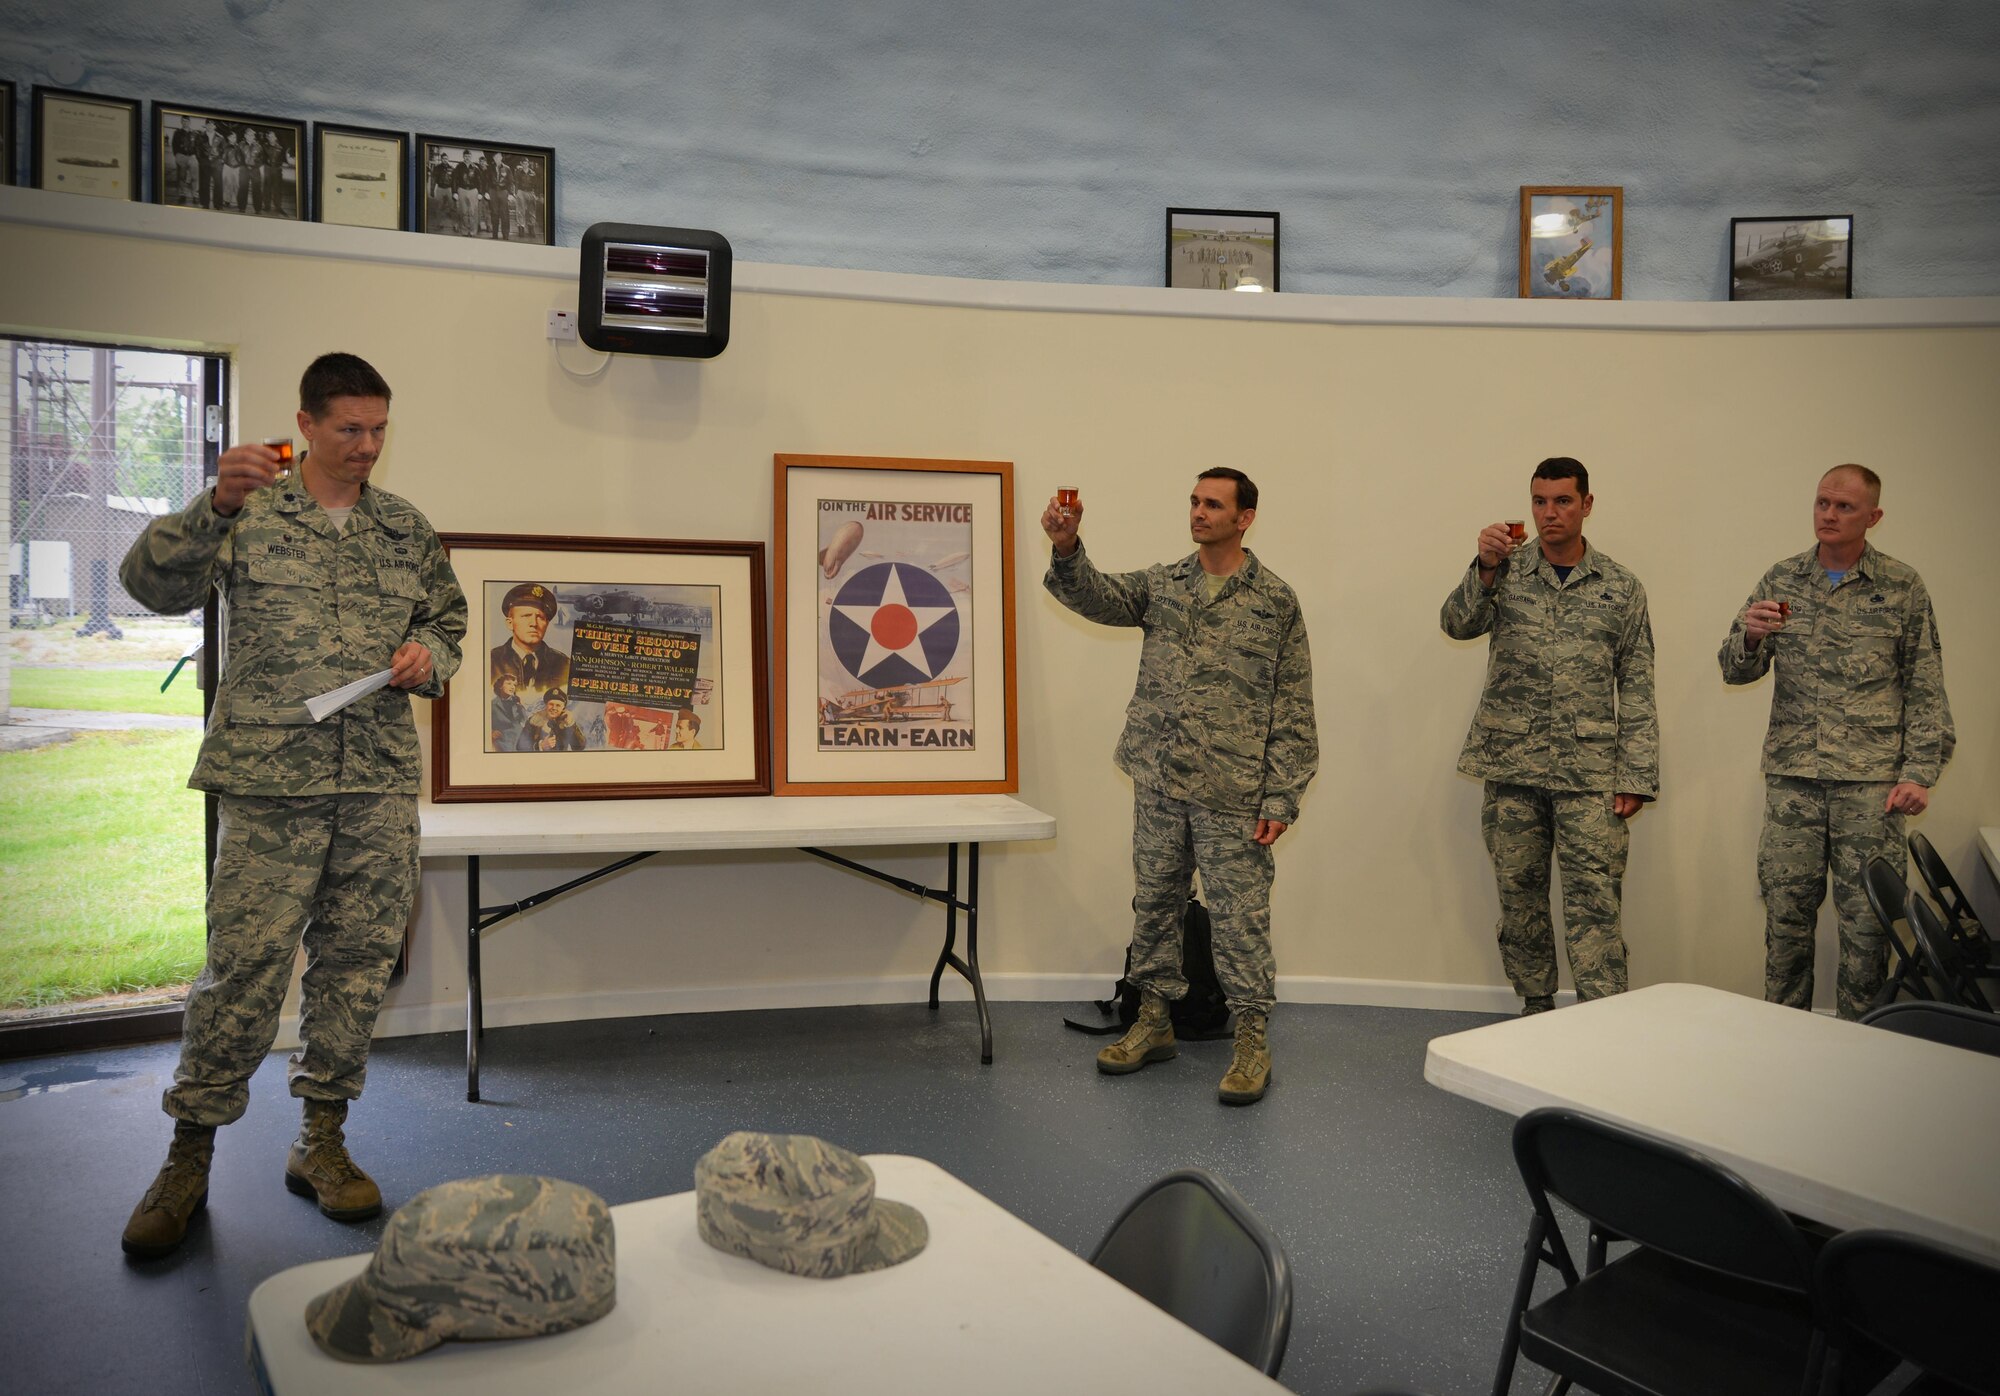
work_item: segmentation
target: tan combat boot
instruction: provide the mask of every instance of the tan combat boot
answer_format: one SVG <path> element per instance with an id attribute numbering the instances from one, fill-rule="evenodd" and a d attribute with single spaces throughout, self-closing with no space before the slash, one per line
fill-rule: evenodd
<path id="1" fill-rule="evenodd" d="M 177 1121 L 166 1161 L 128 1221 L 120 1242 L 125 1253 L 139 1259 L 154 1259 L 168 1254 L 182 1243 L 193 1215 L 205 1208 L 214 1143 L 215 1128 Z"/>
<path id="2" fill-rule="evenodd" d="M 1127 1074 L 1138 1071 L 1149 1063 L 1170 1060 L 1178 1054 L 1166 1000 L 1150 992 L 1142 992 L 1140 1011 L 1132 1026 L 1119 1041 L 1100 1050 L 1096 1059 L 1098 1071 L 1105 1074 Z"/>
<path id="3" fill-rule="evenodd" d="M 1219 1100 L 1225 1104 L 1246 1105 L 1262 1100 L 1271 1077 L 1271 1059 L 1267 1039 L 1267 1015 L 1247 1012 L 1238 1015 L 1232 1062 L 1219 1085 Z"/>
<path id="4" fill-rule="evenodd" d="M 285 1172 L 286 1188 L 298 1195 L 316 1198 L 320 1211 L 331 1219 L 344 1222 L 362 1221 L 378 1215 L 382 1207 L 381 1193 L 373 1180 L 354 1163 L 346 1149 L 342 1127 L 347 1113 L 347 1102 L 305 1099 L 303 1131 L 290 1150 Z"/>

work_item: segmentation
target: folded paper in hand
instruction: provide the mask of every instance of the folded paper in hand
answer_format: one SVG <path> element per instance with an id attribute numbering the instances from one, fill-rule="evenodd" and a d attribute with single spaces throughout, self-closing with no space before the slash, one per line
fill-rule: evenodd
<path id="1" fill-rule="evenodd" d="M 386 668 L 368 676 L 307 700 L 306 706 L 314 722 L 318 722 L 365 696 L 384 687 L 389 683 L 391 670 Z"/>

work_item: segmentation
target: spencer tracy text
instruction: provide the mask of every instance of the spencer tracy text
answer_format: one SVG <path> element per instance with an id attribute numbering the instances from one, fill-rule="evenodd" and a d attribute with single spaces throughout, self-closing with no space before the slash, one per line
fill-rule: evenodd
<path id="1" fill-rule="evenodd" d="M 973 506 L 968 503 L 942 503 L 934 504 L 821 500 L 821 512 L 849 514 L 870 521 L 973 523 Z"/>
<path id="2" fill-rule="evenodd" d="M 899 729 L 873 725 L 835 725 L 821 724 L 819 744 L 822 748 L 848 746 L 890 749 L 943 748 L 974 749 L 973 728 L 919 728 Z"/>

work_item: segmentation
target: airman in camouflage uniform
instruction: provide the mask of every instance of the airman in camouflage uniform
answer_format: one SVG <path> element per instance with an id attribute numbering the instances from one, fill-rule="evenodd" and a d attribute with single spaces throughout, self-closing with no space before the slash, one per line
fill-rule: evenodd
<path id="1" fill-rule="evenodd" d="M 1491 634 L 1486 684 L 1457 769 L 1484 782 L 1482 828 L 1502 903 L 1497 935 L 1504 969 L 1529 1014 L 1551 1008 L 1558 978 L 1549 897 L 1551 853 L 1560 863 L 1566 948 L 1579 999 L 1591 999 L 1626 990 L 1629 970 L 1620 925 L 1622 880 L 1630 841 L 1626 820 L 1658 792 L 1658 740 L 1652 641 L 1645 589 L 1632 573 L 1586 543 L 1581 528 L 1593 505 L 1586 469 L 1571 457 L 1542 461 L 1531 480 L 1531 501 L 1539 536 L 1535 546 L 1512 543 L 1506 524 L 1491 524 L 1479 534 L 1478 555 L 1441 609 L 1441 627 L 1456 640 Z"/>
<path id="2" fill-rule="evenodd" d="M 304 1101 L 305 1127 L 286 1164 L 286 1184 L 338 1220 L 359 1220 L 380 1212 L 380 1190 L 348 1157 L 342 1131 L 348 1101 L 362 1093 L 370 1037 L 416 891 L 419 746 L 408 695 L 438 696 L 458 663 L 467 620 L 465 599 L 435 533 L 412 505 L 367 483 L 385 437 L 390 391 L 374 369 L 353 355 L 323 355 L 303 376 L 298 424 L 311 449 L 295 478 L 280 478 L 275 450 L 242 444 L 220 456 L 216 484 L 177 514 L 154 519 L 126 554 L 120 578 L 131 595 L 159 612 L 187 612 L 215 588 L 224 603 L 228 654 L 191 784 L 219 797 L 218 844 L 209 894 L 207 960 L 187 999 L 180 1066 L 162 1105 L 177 1124 L 167 1163 L 134 1212 L 123 1239 L 128 1254 L 157 1257 L 179 1245 L 191 1215 L 204 1205 L 215 1128 L 243 1115 L 251 1076 L 272 1044 L 301 933 L 309 956 L 302 987 L 301 1050 L 291 1058 L 290 1092 Z M 315 723 L 305 700 L 387 666 L 390 685 Z"/>
<path id="3" fill-rule="evenodd" d="M 1743 685 L 1775 671 L 1773 699 L 1761 766 L 1766 778 L 1766 808 L 1758 855 L 1759 881 L 1766 904 L 1766 999 L 1808 1009 L 1813 997 L 1815 928 L 1831 868 L 1840 946 L 1836 1006 L 1841 1018 L 1860 1018 L 1886 983 L 1886 941 L 1865 896 L 1864 869 L 1878 855 L 1903 866 L 1903 816 L 1922 812 L 1956 742 L 1942 671 L 1941 644 L 1927 589 L 1915 570 L 1875 550 L 1865 534 L 1881 517 L 1879 476 L 1859 465 L 1842 465 L 1821 478 L 1814 503 L 1815 547 L 1772 566 L 1759 583 L 1718 654 L 1724 682 Z"/>
<path id="4" fill-rule="evenodd" d="M 1089 621 L 1144 629 L 1139 675 L 1114 760 L 1134 782 L 1135 923 L 1129 977 L 1142 991 L 1140 1016 L 1124 1038 L 1098 1054 L 1099 1070 L 1121 1075 L 1177 1054 L 1166 1004 L 1187 992 L 1181 969 L 1182 920 L 1196 870 L 1209 901 L 1217 976 L 1237 1023 L 1235 1055 L 1218 1093 L 1225 1103 L 1246 1104 L 1261 1098 L 1271 1076 L 1267 1032 L 1276 975 L 1269 942 L 1269 895 L 1274 873 L 1272 845 L 1292 822 L 1319 760 L 1306 625 L 1294 592 L 1241 545 L 1256 510 L 1257 488 L 1240 471 L 1204 471 L 1191 494 L 1190 532 L 1200 551 L 1175 563 L 1122 574 L 1100 574 L 1088 559 L 1077 536 L 1082 506 L 1065 511 L 1053 498 L 1041 521 L 1055 548 L 1045 585 L 1060 602 Z"/>

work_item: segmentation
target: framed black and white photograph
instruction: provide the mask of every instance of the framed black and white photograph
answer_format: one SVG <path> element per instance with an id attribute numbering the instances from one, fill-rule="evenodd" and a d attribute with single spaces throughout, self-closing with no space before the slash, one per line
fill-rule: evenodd
<path id="1" fill-rule="evenodd" d="M 404 231 L 410 226 L 408 192 L 411 145 L 409 134 L 320 122 L 313 125 L 313 172 L 311 215 L 313 222 Z"/>
<path id="2" fill-rule="evenodd" d="M 0 81 L 0 162 L 0 185 L 14 185 L 17 178 L 15 130 L 15 111 L 16 91 L 13 82 Z"/>
<path id="3" fill-rule="evenodd" d="M 156 102 L 152 103 L 152 200 L 172 206 L 234 213 L 303 222 L 306 208 L 306 128 L 303 122 L 281 118 Z"/>
<path id="4" fill-rule="evenodd" d="M 1852 215 L 1732 218 L 1730 300 L 1848 299 L 1852 297 Z"/>
<path id="5" fill-rule="evenodd" d="M 552 148 L 466 140 L 421 134 L 417 139 L 417 231 L 521 243 L 553 245 L 553 196 L 555 152 Z"/>
<path id="6" fill-rule="evenodd" d="M 1279 290 L 1279 216 L 1278 212 L 1185 208 L 1166 209 L 1165 286 L 1172 288 L 1211 289 L 1251 292 Z"/>
<path id="7" fill-rule="evenodd" d="M 136 100 L 35 85 L 32 91 L 31 187 L 96 197 L 137 201 L 143 199 L 138 177 L 140 144 L 141 103 Z"/>

